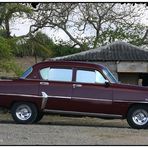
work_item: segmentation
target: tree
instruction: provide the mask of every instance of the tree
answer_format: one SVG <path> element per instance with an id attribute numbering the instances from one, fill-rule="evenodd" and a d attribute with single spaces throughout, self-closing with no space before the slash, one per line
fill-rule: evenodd
<path id="1" fill-rule="evenodd" d="M 81 50 L 82 49 L 78 48 L 71 47 L 71 44 L 67 42 L 60 41 L 60 43 L 57 43 L 54 45 L 52 51 L 53 49 L 53 57 L 63 56 L 72 54 L 81 52 Z"/>
<path id="2" fill-rule="evenodd" d="M 16 75 L 19 76 L 22 74 L 22 70 L 15 62 L 13 58 L 13 55 L 12 50 L 13 52 L 12 48 L 13 49 L 11 45 L 12 45 L 12 40 L 7 38 L 5 38 L 5 32 L 4 30 L 0 30 L 0 72 L 2 69 L 3 73 L 5 70 L 8 75 L 8 72 L 13 72 L 16 77 Z"/>
<path id="3" fill-rule="evenodd" d="M 8 40 L 0 36 L 0 59 L 9 59 L 11 56 L 11 48 L 9 43 Z"/>
<path id="4" fill-rule="evenodd" d="M 30 29 L 30 33 L 33 33 L 44 27 L 50 27 L 56 29 L 62 29 L 69 37 L 72 41 L 78 45 L 83 48 L 83 47 L 82 43 L 75 38 L 73 36 L 68 29 L 71 26 L 67 25 L 69 22 L 69 17 L 73 11 L 74 11 L 77 6 L 77 3 L 47 3 L 49 4 L 44 3 L 40 3 L 35 11 L 34 15 L 30 18 L 33 19 L 35 22 L 35 24 L 31 25 Z"/>
<path id="5" fill-rule="evenodd" d="M 13 19 L 20 17 L 24 17 L 25 13 L 27 15 L 31 14 L 32 11 L 30 7 L 24 4 L 18 3 L 1 3 L 0 6 L 0 26 L 4 28 L 6 31 L 6 35 L 9 39 L 10 35 L 10 21 Z"/>
<path id="6" fill-rule="evenodd" d="M 116 40 L 116 39 L 125 40 L 129 39 L 128 40 L 132 39 L 134 35 L 139 36 L 139 34 L 137 34 L 138 28 L 139 27 L 143 26 L 139 23 L 141 18 L 139 17 L 141 16 L 143 12 L 142 12 L 144 8 L 139 7 L 139 8 L 130 4 L 123 4 L 123 5 L 115 3 L 110 3 L 106 4 L 102 3 L 83 3 L 79 5 L 79 8 L 83 16 L 81 20 L 81 24 L 83 24 L 90 25 L 93 29 L 95 33 L 95 34 L 92 40 L 94 42 L 93 43 L 92 47 L 95 48 L 98 46 L 96 45 L 105 44 L 108 42 L 112 42 Z"/>
<path id="7" fill-rule="evenodd" d="M 37 57 L 41 57 L 43 61 L 44 60 L 48 57 L 51 57 L 53 51 L 52 51 L 54 44 L 50 38 L 45 34 L 41 32 L 38 32 L 34 35 L 32 35 L 28 38 L 26 38 L 19 40 L 17 44 L 14 48 L 15 50 L 13 51 L 16 56 L 34 56 L 35 60 L 35 63 L 37 63 Z"/>
<path id="8" fill-rule="evenodd" d="M 30 33 L 33 33 L 40 29 L 44 27 L 48 27 L 56 29 L 60 29 L 64 31 L 72 42 L 73 47 L 77 45 L 83 50 L 90 48 L 95 48 L 104 44 L 107 44 L 108 42 L 112 42 L 118 39 L 125 40 L 129 42 L 133 42 L 135 44 L 144 44 L 147 37 L 147 27 L 139 23 L 142 15 L 145 10 L 144 4 L 135 5 L 131 4 L 127 4 L 109 3 L 40 3 L 34 11 L 34 13 L 31 17 L 35 23 L 30 27 Z"/>

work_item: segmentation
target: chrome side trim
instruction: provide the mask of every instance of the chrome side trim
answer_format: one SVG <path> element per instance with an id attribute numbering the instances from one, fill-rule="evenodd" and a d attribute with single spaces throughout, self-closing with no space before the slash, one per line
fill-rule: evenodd
<path id="1" fill-rule="evenodd" d="M 98 117 L 109 117 L 122 118 L 122 115 L 110 114 L 97 113 L 83 112 L 69 111 L 58 110 L 54 110 L 44 109 L 43 111 L 45 112 L 59 114 L 75 115 L 85 116 Z"/>
<path id="2" fill-rule="evenodd" d="M 48 99 L 48 95 L 44 92 L 40 92 L 42 93 L 42 96 L 43 100 L 42 98 L 41 110 L 45 109 Z"/>
<path id="3" fill-rule="evenodd" d="M 103 101 L 108 102 L 112 102 L 112 100 L 106 99 L 102 99 L 88 98 L 74 97 L 60 96 L 52 96 L 48 95 L 49 98 L 60 98 L 65 99 L 63 98 L 68 99 L 72 99 L 76 100 L 74 99 L 84 100 L 88 100 L 93 101 L 91 100 L 98 101 Z"/>
<path id="4" fill-rule="evenodd" d="M 72 97 L 72 99 L 77 99 L 84 100 L 88 100 L 93 101 L 91 100 L 98 101 L 103 101 L 108 102 L 112 102 L 112 100 L 108 99 L 100 99 L 90 98 L 86 98 L 76 97 Z"/>
<path id="5" fill-rule="evenodd" d="M 0 95 L 11 96 L 16 96 L 29 97 L 41 98 L 43 96 L 32 95 L 20 94 L 10 94 L 4 93 L 0 93 Z"/>
<path id="6" fill-rule="evenodd" d="M 112 100 L 106 99 L 102 99 L 88 98 L 74 97 L 60 96 L 52 96 L 48 95 L 49 98 L 60 98 L 65 99 L 63 98 L 68 99 L 72 99 L 76 100 L 74 99 L 84 100 L 88 100 L 93 101 L 91 100 L 97 101 L 101 101 L 112 102 Z"/>
<path id="7" fill-rule="evenodd" d="M 21 94 L 12 94 L 8 93 L 10 94 L 6 93 L 0 93 L 0 95 L 12 96 L 16 96 L 29 97 L 42 98 L 43 96 L 44 95 L 40 96 L 35 95 Z M 62 98 L 71 99 L 71 97 L 63 96 L 49 96 L 46 94 L 49 98 Z"/>
<path id="8" fill-rule="evenodd" d="M 63 98 L 67 99 L 71 99 L 71 97 L 63 96 L 50 96 L 48 95 L 49 98 L 58 98 L 65 99 Z"/>
<path id="9" fill-rule="evenodd" d="M 133 101 L 123 100 L 113 100 L 113 102 L 124 102 L 122 103 L 126 102 L 137 103 L 148 103 L 148 102 L 144 101 L 135 101 L 137 100 Z"/>
<path id="10" fill-rule="evenodd" d="M 91 100 L 95 101 L 99 101 L 112 102 L 112 100 L 106 99 L 101 99 L 89 98 L 75 97 L 60 96 L 54 96 L 45 94 L 49 97 L 47 98 L 53 98 L 66 99 L 77 99 L 84 100 L 88 100 L 93 101 Z M 12 94 L 4 93 L 0 93 L 0 95 L 12 96 L 16 96 L 29 97 L 42 98 L 43 97 L 43 93 L 42 96 L 33 95 L 23 94 Z"/>

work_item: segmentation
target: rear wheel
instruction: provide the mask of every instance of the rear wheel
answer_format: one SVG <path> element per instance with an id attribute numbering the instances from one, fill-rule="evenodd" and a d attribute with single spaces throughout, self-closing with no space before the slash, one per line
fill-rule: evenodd
<path id="1" fill-rule="evenodd" d="M 16 103 L 12 106 L 11 111 L 12 116 L 15 122 L 17 123 L 26 124 L 30 124 L 32 123 L 37 119 L 38 113 L 36 106 L 34 104 L 26 102 L 19 102 L 17 103 Z"/>
<path id="2" fill-rule="evenodd" d="M 148 107 L 143 105 L 135 105 L 137 106 L 133 106 L 128 112 L 127 117 L 127 121 L 129 125 L 133 128 L 138 129 L 144 129 L 148 127 Z"/>

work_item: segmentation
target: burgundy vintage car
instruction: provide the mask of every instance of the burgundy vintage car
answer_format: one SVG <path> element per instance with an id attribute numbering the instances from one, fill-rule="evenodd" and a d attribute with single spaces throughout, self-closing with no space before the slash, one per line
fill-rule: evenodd
<path id="1" fill-rule="evenodd" d="M 106 118 L 116 118 L 127 119 L 127 121 L 132 128 L 142 129 L 148 127 L 148 88 L 140 86 L 127 85 L 119 83 L 107 68 L 101 65 L 89 63 L 82 62 L 56 61 L 47 61 L 36 64 L 25 71 L 21 78 L 12 80 L 0 80 L 0 106 L 10 109 L 13 118 L 16 123 L 28 124 L 35 123 L 40 121 L 45 113 L 75 116 L 85 116 Z"/>

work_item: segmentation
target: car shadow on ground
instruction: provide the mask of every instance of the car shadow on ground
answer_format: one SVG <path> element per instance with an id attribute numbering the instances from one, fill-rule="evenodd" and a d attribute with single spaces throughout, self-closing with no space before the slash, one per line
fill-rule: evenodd
<path id="1" fill-rule="evenodd" d="M 111 125 L 108 125 L 108 123 L 99 123 L 97 124 L 92 122 L 90 123 L 81 123 L 75 122 L 77 123 L 71 123 L 67 121 L 56 121 L 52 122 L 46 121 L 40 121 L 40 122 L 33 124 L 28 124 L 31 125 L 42 125 L 49 126 L 47 125 L 52 126 L 64 126 L 62 127 L 66 126 L 81 127 L 94 127 L 109 128 L 118 128 L 122 129 L 129 128 L 131 127 L 127 126 L 117 125 L 112 122 L 111 121 Z M 0 120 L 0 124 L 15 124 L 18 125 L 13 120 Z M 18 124 L 19 125 L 21 125 L 21 124 Z M 24 125 L 23 123 L 22 126 L 23 125 Z"/>
<path id="2" fill-rule="evenodd" d="M 110 125 L 103 123 L 105 124 L 98 124 L 100 123 L 96 124 L 93 124 L 93 122 L 91 123 L 85 124 L 87 123 L 75 123 L 61 122 L 57 121 L 59 122 L 44 122 L 36 123 L 36 125 L 43 125 L 58 126 L 64 126 L 62 127 L 67 126 L 71 126 L 75 127 L 73 126 L 78 127 L 94 127 L 109 128 L 123 128 L 121 129 L 127 128 L 131 128 L 128 126 L 116 125 L 115 126 L 113 122 L 111 125 Z"/>
<path id="3" fill-rule="evenodd" d="M 53 126 L 65 126 L 82 127 L 92 127 L 111 128 L 126 129 L 131 129 L 131 127 L 127 124 L 126 120 L 121 120 L 115 119 L 109 120 L 105 119 L 107 120 L 96 118 L 76 118 L 70 117 L 54 116 L 48 116 L 46 114 L 40 122 L 34 124 L 34 125 L 38 125 Z M 7 115 L 1 115 L 0 120 L 0 124 L 16 124 L 13 120 L 10 114 L 5 114 Z"/>
<path id="4" fill-rule="evenodd" d="M 11 120 L 0 120 L 0 124 L 14 124 L 15 122 Z"/>

